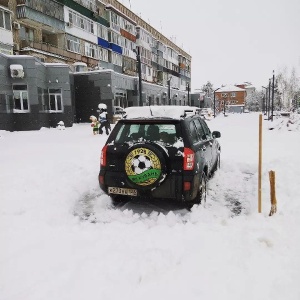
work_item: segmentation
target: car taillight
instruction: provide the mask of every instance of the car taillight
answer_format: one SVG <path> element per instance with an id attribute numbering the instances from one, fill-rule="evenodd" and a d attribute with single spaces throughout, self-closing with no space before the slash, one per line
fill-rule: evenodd
<path id="1" fill-rule="evenodd" d="M 101 152 L 100 163 L 101 166 L 106 166 L 106 157 L 107 145 L 105 145 L 102 150 Z"/>
<path id="2" fill-rule="evenodd" d="M 183 188 L 184 186 L 184 191 L 189 191 L 191 188 L 191 182 L 184 182 Z"/>
<path id="3" fill-rule="evenodd" d="M 193 170 L 194 168 L 195 159 L 195 155 L 193 150 L 189 148 L 184 148 L 184 154 L 183 169 L 186 171 Z"/>
<path id="4" fill-rule="evenodd" d="M 103 175 L 99 175 L 98 178 L 100 184 L 104 185 L 104 176 Z"/>

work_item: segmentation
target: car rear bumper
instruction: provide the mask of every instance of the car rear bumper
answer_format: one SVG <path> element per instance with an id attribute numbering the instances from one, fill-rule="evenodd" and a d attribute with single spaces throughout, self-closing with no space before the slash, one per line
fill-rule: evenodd
<path id="1" fill-rule="evenodd" d="M 128 184 L 128 180 L 126 176 L 122 173 L 118 172 L 107 171 L 101 170 L 99 174 L 99 181 L 100 187 L 104 192 L 108 194 L 108 187 L 116 187 L 126 189 L 137 189 L 137 197 L 153 198 L 157 199 L 158 198 L 174 199 L 176 201 L 189 201 L 193 199 L 197 193 L 195 190 L 199 187 L 195 182 L 195 176 L 182 176 L 181 172 L 176 173 L 167 175 L 166 179 L 158 186 L 156 188 L 148 189 L 143 187 L 141 188 L 132 187 L 132 185 Z M 190 182 L 190 190 L 184 192 L 184 182 Z"/>

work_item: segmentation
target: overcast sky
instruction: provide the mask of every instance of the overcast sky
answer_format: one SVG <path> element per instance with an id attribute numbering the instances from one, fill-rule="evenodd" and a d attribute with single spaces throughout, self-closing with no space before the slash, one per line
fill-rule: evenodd
<path id="1" fill-rule="evenodd" d="M 118 0 L 169 38 L 173 38 L 174 42 L 192 55 L 192 89 L 199 88 L 209 80 L 216 88 L 223 84 L 234 84 L 249 81 L 258 88 L 269 83 L 268 79 L 272 77 L 272 70 L 278 71 L 284 67 L 296 68 L 298 76 L 300 76 L 300 0 L 254 0 L 250 1 L 236 0 L 213 0 L 205 1 L 187 0 L 183 1 L 175 0 L 153 0 L 149 1 L 133 0 Z"/>

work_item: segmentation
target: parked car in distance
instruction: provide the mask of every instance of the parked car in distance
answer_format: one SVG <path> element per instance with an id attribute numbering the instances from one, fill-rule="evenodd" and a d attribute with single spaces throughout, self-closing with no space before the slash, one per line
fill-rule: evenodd
<path id="1" fill-rule="evenodd" d="M 115 123 L 121 119 L 125 113 L 125 111 L 122 107 L 118 106 L 114 106 L 113 111 L 113 123 Z"/>
<path id="2" fill-rule="evenodd" d="M 209 120 L 214 117 L 214 113 L 212 109 L 210 108 L 201 108 L 200 113 L 200 114 L 204 119 Z"/>
<path id="3" fill-rule="evenodd" d="M 205 121 L 201 117 L 198 109 L 187 106 L 148 106 L 146 107 L 133 107 L 125 109 L 127 114 L 116 124 L 101 152 L 99 179 L 100 188 L 114 199 L 121 197 L 133 198 L 137 197 L 146 198 L 167 198 L 182 202 L 199 203 L 206 198 L 207 189 L 207 182 L 210 176 L 220 165 L 220 157 L 221 147 L 217 139 L 221 136 L 219 131 L 211 132 Z"/>

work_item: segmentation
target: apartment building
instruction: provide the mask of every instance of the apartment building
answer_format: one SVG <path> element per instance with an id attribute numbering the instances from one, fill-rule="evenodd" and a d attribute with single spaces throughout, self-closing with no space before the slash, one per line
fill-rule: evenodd
<path id="1" fill-rule="evenodd" d="M 87 115 L 92 112 L 96 103 L 104 102 L 108 105 L 109 113 L 113 112 L 115 106 L 125 106 L 139 105 L 139 82 L 137 63 L 137 53 L 140 53 L 142 88 L 142 99 L 143 105 L 151 105 L 170 104 L 181 105 L 188 104 L 188 96 L 187 85 L 190 89 L 191 75 L 191 56 L 142 19 L 116 0 L 0 0 L 0 4 L 3 9 L 0 18 L 0 30 L 4 28 L 7 39 L 1 33 L 0 42 L 1 52 L 8 54 L 33 56 L 38 61 L 45 64 L 53 63 L 69 65 L 70 72 L 74 72 L 74 98 L 76 110 L 74 119 L 84 121 Z M 86 110 L 84 115 L 81 110 L 90 105 L 90 110 Z M 81 90 L 77 88 L 76 83 L 80 86 Z M 88 83 L 83 86 L 81 82 Z"/>
<path id="2" fill-rule="evenodd" d="M 0 53 L 11 54 L 13 54 L 13 42 L 12 23 L 11 18 L 12 12 L 5 7 L 0 5 Z"/>
<path id="3" fill-rule="evenodd" d="M 172 77 L 171 83 L 173 88 L 185 89 L 186 83 L 190 81 L 190 73 L 191 59 L 190 55 L 180 48 L 143 20 L 119 2 L 115 0 L 26 0 L 0 0 L 0 5 L 13 12 L 12 21 L 15 27 L 13 32 L 14 40 L 14 54 L 34 55 L 44 62 L 53 62 L 66 63 L 71 65 L 76 62 L 85 62 L 89 70 L 100 68 L 108 68 L 120 73 L 137 76 L 136 59 L 135 49 L 139 46 L 142 59 L 142 76 L 144 81 L 166 85 L 168 78 Z"/>

